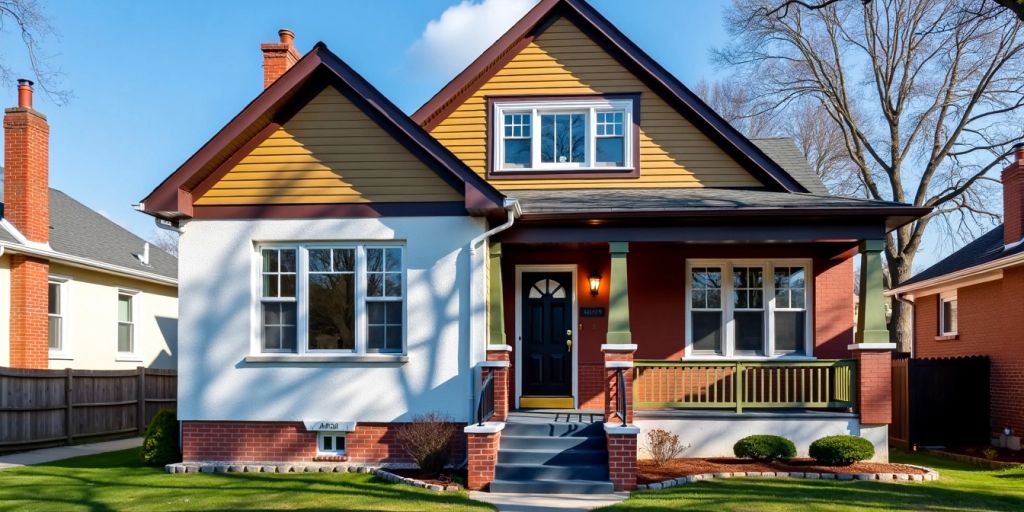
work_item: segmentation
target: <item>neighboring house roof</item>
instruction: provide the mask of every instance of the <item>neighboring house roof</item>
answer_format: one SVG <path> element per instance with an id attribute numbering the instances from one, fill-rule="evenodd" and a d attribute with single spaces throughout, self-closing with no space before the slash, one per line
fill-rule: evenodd
<path id="1" fill-rule="evenodd" d="M 898 293 L 906 291 L 927 281 L 933 282 L 956 273 L 983 266 L 987 267 L 1018 255 L 1024 255 L 1024 242 L 1007 248 L 1004 243 L 1003 225 L 999 225 L 957 251 L 917 274 L 899 286 L 894 292 Z"/>
<path id="2" fill-rule="evenodd" d="M 146 213 L 171 220 L 191 216 L 193 193 L 230 170 L 232 158 L 247 153 L 253 143 L 268 137 L 274 131 L 267 129 L 284 123 L 307 101 L 327 84 L 337 87 L 345 96 L 464 196 L 467 210 L 471 212 L 484 212 L 503 209 L 505 197 L 438 142 L 361 76 L 328 49 L 324 43 L 318 42 L 312 49 L 266 89 L 199 150 L 142 201 Z"/>
<path id="3" fill-rule="evenodd" d="M 541 0 L 538 4 L 463 71 L 411 116 L 418 123 L 429 129 L 435 126 L 466 100 L 514 56 L 548 26 L 548 22 L 560 16 L 565 16 L 664 99 L 770 189 L 779 191 L 802 192 L 813 192 L 733 127 L 670 73 L 642 50 L 605 18 L 583 0 Z"/>
<path id="4" fill-rule="evenodd" d="M 804 156 L 791 138 L 783 137 L 749 139 L 770 158 L 783 168 L 811 194 L 826 195 L 831 195 L 815 171 L 810 167 L 805 156 Z"/>
<path id="5" fill-rule="evenodd" d="M 56 253 L 144 274 L 154 274 L 170 280 L 177 280 L 177 258 L 152 244 L 149 251 L 149 265 L 143 264 L 135 254 L 141 254 L 147 242 L 101 214 L 79 202 L 62 191 L 50 188 L 49 193 L 50 223 L 49 246 Z M 30 245 L 21 243 L 18 236 L 0 224 L 0 241 L 15 250 L 19 247 L 33 249 Z M 3 200 L 2 186 L 0 186 L 0 201 Z M 0 167 L 0 184 L 4 174 Z"/>

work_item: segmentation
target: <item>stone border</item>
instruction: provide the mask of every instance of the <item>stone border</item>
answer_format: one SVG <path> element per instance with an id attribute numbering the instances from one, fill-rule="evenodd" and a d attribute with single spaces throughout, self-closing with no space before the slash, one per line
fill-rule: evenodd
<path id="1" fill-rule="evenodd" d="M 460 486 L 454 484 L 443 486 L 401 476 L 391 472 L 386 469 L 413 469 L 416 465 L 408 464 L 389 464 L 387 468 L 346 464 L 312 463 L 253 463 L 194 462 L 190 463 L 174 463 L 165 465 L 165 471 L 172 474 L 225 473 L 369 473 L 391 483 L 399 483 L 438 492 L 450 492 L 462 490 Z"/>
<path id="2" fill-rule="evenodd" d="M 747 477 L 766 478 L 798 478 L 816 480 L 837 480 L 842 481 L 865 480 L 896 481 L 918 482 L 939 480 L 939 473 L 929 468 L 908 464 L 903 464 L 909 467 L 924 470 L 926 474 L 886 473 L 828 473 L 806 472 L 720 472 L 691 475 L 649 484 L 643 484 L 637 485 L 636 490 L 656 490 L 689 484 L 704 480 Z"/>
<path id="3" fill-rule="evenodd" d="M 939 457 L 966 463 L 978 467 L 991 470 L 998 470 L 1011 469 L 1024 466 L 1024 463 L 1018 462 L 1005 462 L 987 459 L 943 450 L 933 449 L 926 449 L 925 453 Z"/>

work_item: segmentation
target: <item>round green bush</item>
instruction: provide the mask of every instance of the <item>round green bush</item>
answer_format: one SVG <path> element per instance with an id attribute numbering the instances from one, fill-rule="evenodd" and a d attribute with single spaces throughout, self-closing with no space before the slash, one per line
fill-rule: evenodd
<path id="1" fill-rule="evenodd" d="M 796 453 L 796 449 L 794 443 L 784 437 L 772 435 L 752 435 L 739 440 L 734 446 L 734 453 L 737 457 L 744 458 L 748 458 L 760 461 L 771 461 L 781 459 L 789 459 L 795 457 Z"/>
<path id="2" fill-rule="evenodd" d="M 870 459 L 874 456 L 874 448 L 871 442 L 861 437 L 845 435 L 823 437 L 813 442 L 809 449 L 809 455 L 819 463 L 831 466 L 846 466 L 858 461 Z"/>
<path id="3" fill-rule="evenodd" d="M 179 437 L 178 431 L 179 427 L 175 409 L 162 409 L 154 416 L 146 430 L 141 456 L 144 463 L 153 466 L 161 466 L 180 461 L 181 459 L 178 447 Z"/>

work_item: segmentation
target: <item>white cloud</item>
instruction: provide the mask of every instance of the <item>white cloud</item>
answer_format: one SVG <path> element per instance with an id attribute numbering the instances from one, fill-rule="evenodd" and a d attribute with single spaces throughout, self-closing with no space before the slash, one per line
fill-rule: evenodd
<path id="1" fill-rule="evenodd" d="M 464 0 L 446 9 L 439 18 L 429 21 L 421 36 L 408 50 L 413 68 L 418 72 L 430 78 L 453 76 L 467 66 L 535 5 L 538 0 Z"/>

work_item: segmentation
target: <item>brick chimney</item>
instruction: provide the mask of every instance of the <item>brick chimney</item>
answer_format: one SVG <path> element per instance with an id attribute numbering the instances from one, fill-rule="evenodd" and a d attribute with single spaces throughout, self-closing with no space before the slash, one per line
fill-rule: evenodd
<path id="1" fill-rule="evenodd" d="M 263 43 L 261 46 L 264 58 L 264 88 L 268 87 L 282 75 L 302 57 L 294 48 L 294 33 L 290 30 L 286 29 L 282 29 L 278 31 L 279 37 L 279 43 Z"/>
<path id="2" fill-rule="evenodd" d="M 1002 175 L 1004 207 L 1004 243 L 1008 245 L 1021 241 L 1024 236 L 1024 143 L 1018 143 L 1014 148 L 1011 163 L 1003 171 Z"/>
<path id="3" fill-rule="evenodd" d="M 18 106 L 6 109 L 3 122 L 4 134 L 4 216 L 31 242 L 47 244 L 49 231 L 48 172 L 48 144 L 49 128 L 45 116 L 32 108 L 32 81 L 18 80 Z M 48 367 L 48 260 L 12 253 L 10 261 L 10 367 L 44 369 Z"/>

